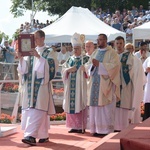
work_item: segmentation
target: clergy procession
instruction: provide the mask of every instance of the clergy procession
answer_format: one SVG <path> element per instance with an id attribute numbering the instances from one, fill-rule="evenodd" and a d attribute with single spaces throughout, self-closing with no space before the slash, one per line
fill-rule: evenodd
<path id="1" fill-rule="evenodd" d="M 24 137 L 22 140 L 23 143 L 33 146 L 37 144 L 37 138 L 39 143 L 44 143 L 49 141 L 49 135 L 48 131 L 50 127 L 50 121 L 49 116 L 55 114 L 56 112 L 52 94 L 52 81 L 58 72 L 58 66 L 62 65 L 61 75 L 64 86 L 64 97 L 62 107 L 66 115 L 66 127 L 70 135 L 71 133 L 84 134 L 88 130 L 93 137 L 103 137 L 114 132 L 120 132 L 129 126 L 130 124 L 139 123 L 146 119 L 150 116 L 149 93 L 149 87 L 150 57 L 147 57 L 143 62 L 143 57 L 138 58 L 135 54 L 135 49 L 133 43 L 126 43 L 124 37 L 119 36 L 114 39 L 114 47 L 108 45 L 108 39 L 107 35 L 100 33 L 97 37 L 97 43 L 95 43 L 91 40 L 85 41 L 85 35 L 78 33 L 74 33 L 71 38 L 72 52 L 65 61 L 59 61 L 55 51 L 53 47 L 50 47 L 45 44 L 45 34 L 43 30 L 39 30 L 34 33 L 34 37 L 36 48 L 31 50 L 29 56 L 23 56 L 21 52 L 17 52 L 19 63 L 17 68 L 19 76 L 19 86 L 20 98 L 22 102 L 22 112 L 21 127 L 24 132 Z M 142 101 L 144 101 L 145 107 L 145 113 L 142 121 L 141 114 L 140 105 Z M 144 44 L 141 41 L 141 46 Z M 143 51 L 146 55 L 146 51 Z"/>
<path id="2" fill-rule="evenodd" d="M 0 115 L 2 110 L 5 111 L 5 107 L 1 107 L 3 102 L 1 94 L 3 94 L 3 86 L 6 81 L 14 82 L 17 78 L 18 86 L 18 95 L 13 106 L 13 111 L 16 121 L 19 113 L 21 114 L 19 125 L 22 136 L 18 138 L 21 144 L 16 146 L 26 148 L 30 146 L 42 147 L 42 144 L 49 142 L 51 147 L 58 146 L 53 149 L 63 149 L 63 144 L 66 149 L 71 147 L 69 142 L 75 139 L 84 142 L 79 144 L 85 144 L 82 136 L 89 137 L 89 141 L 94 143 L 91 138 L 99 139 L 118 134 L 122 133 L 123 137 L 130 134 L 125 131 L 133 126 L 141 124 L 148 120 L 150 116 L 150 41 L 149 37 L 133 39 L 136 35 L 134 32 L 130 34 L 119 31 L 122 27 L 118 30 L 104 24 L 99 21 L 102 16 L 98 19 L 82 7 L 77 8 L 73 6 L 69 11 L 51 25 L 47 24 L 47 27 L 35 29 L 28 32 L 24 30 L 19 30 L 13 49 L 8 40 L 4 40 L 4 44 L 0 49 L 0 53 L 3 57 L 0 58 L 0 71 L 10 71 L 10 78 L 8 73 L 4 74 L 0 73 Z M 59 100 L 59 108 L 65 115 L 65 119 L 64 127 L 57 125 L 56 130 L 61 130 L 59 134 L 60 138 L 57 137 L 58 133 L 55 134 L 54 125 L 53 127 L 51 117 L 58 114 L 58 108 L 55 100 Z M 62 145 L 56 140 L 62 140 L 64 136 L 62 136 L 63 130 L 67 130 L 67 145 L 63 140 Z M 61 87 L 63 87 L 62 96 L 55 94 L 55 90 Z M 84 13 L 84 17 L 82 23 L 78 21 Z M 87 24 L 84 28 L 80 28 L 79 24 Z M 141 105 L 143 105 L 144 113 L 141 115 Z M 0 138 L 3 133 L 0 123 Z M 121 138 L 120 134 L 119 141 L 119 148 L 121 148 Z M 116 12 L 117 17 L 115 26 L 120 15 Z M 74 148 L 80 150 L 77 143 Z M 106 20 L 109 22 L 107 14 Z M 70 18 L 76 20 L 74 22 Z M 63 22 L 67 22 L 66 26 Z M 12 64 L 16 64 L 15 68 Z M 61 27 L 65 28 L 60 30 Z M 85 28 L 84 32 L 81 31 Z M 150 14 L 150 11 L 146 13 Z M 15 75 L 13 74 L 15 69 Z"/>

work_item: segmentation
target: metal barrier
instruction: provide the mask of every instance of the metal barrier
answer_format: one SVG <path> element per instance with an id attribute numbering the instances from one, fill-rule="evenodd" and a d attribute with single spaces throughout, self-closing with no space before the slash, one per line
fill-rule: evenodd
<path id="1" fill-rule="evenodd" d="M 11 107 L 13 108 L 12 115 L 13 116 L 15 117 L 13 123 L 16 123 L 16 121 L 18 110 L 19 96 L 19 92 L 15 93 L 7 92 L 8 91 L 4 92 L 4 91 L 2 92 L 3 85 L 6 83 L 19 83 L 17 69 L 18 63 L 8 63 L 0 62 L 0 115 L 1 113 L 1 105 L 3 108 L 7 108 Z M 9 126 L 4 129 L 0 127 L 0 137 L 3 136 L 14 133 L 15 131 L 16 133 L 16 127 L 10 128 Z"/>
<path id="2" fill-rule="evenodd" d="M 3 96 L 4 100 L 2 101 L 7 100 L 3 103 L 6 103 L 4 104 L 6 109 L 6 107 L 9 107 L 9 98 L 13 98 L 14 97 L 16 100 L 16 94 L 7 92 L 8 91 L 4 92 L 1 91 L 3 87 L 4 83 L 19 83 L 17 69 L 18 63 L 10 63 L 0 62 L 0 85 L 1 83 L 0 88 L 0 114 L 1 114 L 2 98 Z M 14 104 L 12 104 L 11 103 L 11 107 L 15 107 L 13 106 L 12 105 Z M 10 96 L 13 94 L 14 96 Z"/>

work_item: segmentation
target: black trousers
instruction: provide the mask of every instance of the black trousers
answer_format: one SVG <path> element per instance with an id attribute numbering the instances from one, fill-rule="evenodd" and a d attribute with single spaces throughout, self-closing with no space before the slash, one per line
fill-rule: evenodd
<path id="1" fill-rule="evenodd" d="M 144 106 L 144 112 L 143 121 L 150 117 L 150 103 L 145 103 Z"/>

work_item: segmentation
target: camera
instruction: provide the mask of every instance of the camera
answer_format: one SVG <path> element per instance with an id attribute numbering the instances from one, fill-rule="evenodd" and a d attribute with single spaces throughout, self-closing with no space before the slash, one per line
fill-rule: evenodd
<path id="1" fill-rule="evenodd" d="M 5 52 L 8 50 L 6 48 L 2 48 L 2 51 Z"/>
<path id="2" fill-rule="evenodd" d="M 1 50 L 3 58 L 5 58 L 6 53 L 7 49 L 4 47 L 0 46 L 1 48 Z"/>
<path id="3" fill-rule="evenodd" d="M 8 51 L 9 47 L 2 47 L 1 45 L 1 51 L 4 52 Z"/>

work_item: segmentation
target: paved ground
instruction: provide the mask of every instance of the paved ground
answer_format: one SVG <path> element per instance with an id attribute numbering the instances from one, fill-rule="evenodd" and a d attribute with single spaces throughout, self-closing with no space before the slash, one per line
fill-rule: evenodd
<path id="1" fill-rule="evenodd" d="M 49 138 L 50 136 L 49 142 L 43 144 L 37 143 L 37 146 L 28 146 L 28 145 L 21 142 L 21 140 L 23 137 L 23 132 L 20 128 L 20 125 L 18 125 L 17 129 L 17 133 L 14 134 L 9 136 L 0 138 L 0 149 L 9 150 L 13 149 L 14 150 L 18 150 L 30 148 L 30 150 L 47 150 L 45 149 L 54 150 L 82 150 L 86 149 L 88 150 L 92 150 L 99 146 L 101 141 L 103 137 L 94 137 L 90 134 L 88 130 L 87 130 L 85 134 L 69 133 L 68 134 L 68 129 L 64 126 L 66 125 L 51 125 L 51 129 L 49 131 Z M 6 126 L 6 124 L 0 124 L 0 126 Z"/>

